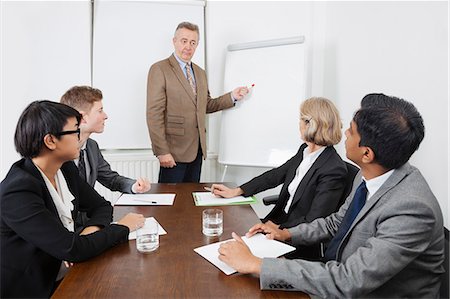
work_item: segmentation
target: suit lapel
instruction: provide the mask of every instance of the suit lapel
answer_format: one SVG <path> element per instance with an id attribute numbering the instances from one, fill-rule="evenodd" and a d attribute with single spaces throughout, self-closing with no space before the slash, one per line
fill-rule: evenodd
<path id="1" fill-rule="evenodd" d="M 92 180 L 95 178 L 96 180 L 97 176 L 97 166 L 98 164 L 97 157 L 94 156 L 94 152 L 92 144 L 90 140 L 89 138 L 86 142 L 87 156 L 87 161 L 84 162 L 89 165 L 89 169 L 88 184 L 92 186 L 96 185 L 95 184 L 95 180 Z M 94 174 L 95 171 L 95 176 Z"/>
<path id="2" fill-rule="evenodd" d="M 280 194 L 280 198 L 282 195 L 284 199 L 285 197 L 285 202 L 283 205 L 283 210 L 285 205 L 289 198 L 288 187 L 294 178 L 296 173 L 296 171 L 300 164 L 303 160 L 303 154 L 304 150 L 307 146 L 308 145 L 306 143 L 302 144 L 299 150 L 298 158 L 297 158 L 295 163 L 288 171 L 285 181 L 288 183 L 283 184 L 283 186 L 282 190 Z"/>
<path id="3" fill-rule="evenodd" d="M 339 246 L 338 251 L 338 255 L 340 256 L 342 248 L 341 247 L 350 234 L 354 228 L 368 213 L 377 202 L 390 190 L 400 183 L 404 178 L 407 175 L 409 167 L 409 163 L 407 163 L 400 168 L 395 170 L 392 174 L 383 184 L 364 206 L 358 214 L 348 231 L 342 240 Z"/>
<path id="4" fill-rule="evenodd" d="M 169 62 L 172 68 L 172 69 L 180 83 L 183 87 L 190 98 L 194 104 L 195 106 L 196 104 L 196 98 L 187 79 L 182 71 L 178 62 L 174 56 L 174 54 L 172 54 L 169 58 Z M 197 89 L 198 91 L 198 86 Z"/>
<path id="5" fill-rule="evenodd" d="M 195 80 L 196 84 L 197 94 L 196 103 L 200 99 L 206 99 L 208 98 L 207 93 L 205 96 L 204 92 L 208 93 L 207 83 L 204 79 L 203 81 L 203 76 L 201 75 L 203 71 L 200 67 L 193 63 L 192 64 L 192 68 L 193 66 Z"/>
<path id="6" fill-rule="evenodd" d="M 406 175 L 407 173 L 405 172 L 403 167 L 395 170 L 392 174 L 383 184 L 377 191 L 376 193 L 372 195 L 370 199 L 364 206 L 359 213 L 349 230 L 350 232 L 353 228 L 371 209 L 386 193 L 400 183 Z"/>
<path id="7" fill-rule="evenodd" d="M 317 169 L 318 169 L 327 161 L 330 156 L 332 152 L 332 148 L 331 147 L 327 147 L 319 156 L 305 175 L 302 179 L 296 191 L 291 205 L 289 211 L 293 208 L 300 199 L 301 198 L 303 193 Z"/>
<path id="8" fill-rule="evenodd" d="M 26 158 L 25 161 L 24 166 L 24 170 L 39 180 L 45 189 L 46 190 L 45 197 L 46 195 L 45 202 L 46 206 L 49 208 L 52 213 L 59 217 L 57 210 L 49 191 L 46 186 L 46 184 L 40 172 L 31 160 L 31 159 Z"/>

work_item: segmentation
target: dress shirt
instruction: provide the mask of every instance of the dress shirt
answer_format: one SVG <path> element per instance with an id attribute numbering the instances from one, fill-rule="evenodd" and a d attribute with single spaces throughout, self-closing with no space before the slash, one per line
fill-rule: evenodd
<path id="1" fill-rule="evenodd" d="M 370 200 L 371 196 L 374 195 L 387 179 L 391 176 L 394 171 L 394 169 L 393 169 L 383 174 L 370 180 L 366 180 L 363 176 L 363 180 L 366 182 L 366 186 L 368 190 L 367 196 L 367 200 L 366 202 Z"/>
<path id="2" fill-rule="evenodd" d="M 74 232 L 74 223 L 71 212 L 74 208 L 72 202 L 75 198 L 69 189 L 67 183 L 61 170 L 59 169 L 56 174 L 55 179 L 57 190 L 55 188 L 47 177 L 39 167 L 35 163 L 35 165 L 41 174 L 54 203 L 61 221 L 64 227 L 69 231 Z M 61 262 L 60 269 L 57 275 L 56 280 L 57 281 L 61 280 L 65 275 L 68 271 L 68 269 L 63 262 Z"/>
<path id="3" fill-rule="evenodd" d="M 87 145 L 87 142 L 85 142 L 81 147 L 80 149 L 83 150 L 85 164 L 86 172 L 86 182 L 89 182 L 91 171 L 91 169 L 87 153 L 86 149 Z M 79 159 L 75 159 L 74 162 L 77 166 L 78 168 Z"/>
<path id="4" fill-rule="evenodd" d="M 174 53 L 174 56 L 178 62 L 182 70 L 185 77 L 187 78 L 186 67 L 186 66 L 188 63 L 183 61 Z M 195 75 L 192 67 L 192 63 L 190 63 L 190 67 L 192 76 L 192 78 L 195 84 L 196 84 Z"/>
<path id="5" fill-rule="evenodd" d="M 174 53 L 173 52 L 174 56 L 178 62 L 183 73 L 187 80 L 186 65 L 187 63 L 183 61 Z M 192 62 L 189 63 L 193 80 L 196 85 L 195 74 L 193 70 L 192 63 Z M 231 94 L 230 93 L 233 103 L 236 103 L 236 99 L 234 97 L 232 92 Z"/>
<path id="6" fill-rule="evenodd" d="M 287 214 L 291 205 L 296 191 L 303 178 L 320 155 L 324 151 L 326 147 L 321 147 L 317 150 L 311 153 L 310 152 L 309 147 L 306 147 L 303 152 L 303 157 L 302 161 L 298 167 L 294 178 L 291 182 L 288 187 L 288 191 L 290 196 L 288 200 L 284 209 L 285 213 Z"/>

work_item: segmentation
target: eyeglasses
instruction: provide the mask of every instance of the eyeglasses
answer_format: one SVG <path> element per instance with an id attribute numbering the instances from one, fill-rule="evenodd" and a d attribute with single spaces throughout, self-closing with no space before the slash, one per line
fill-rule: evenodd
<path id="1" fill-rule="evenodd" d="M 56 133 L 55 133 L 51 135 L 58 136 L 59 136 L 71 134 L 77 134 L 78 136 L 78 140 L 80 140 L 80 129 L 76 129 L 78 130 L 73 130 L 63 131 Z"/>

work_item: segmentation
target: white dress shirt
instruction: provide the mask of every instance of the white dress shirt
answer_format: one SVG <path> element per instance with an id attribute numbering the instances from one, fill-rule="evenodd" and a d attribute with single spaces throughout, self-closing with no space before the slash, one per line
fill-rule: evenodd
<path id="1" fill-rule="evenodd" d="M 303 152 L 303 159 L 296 171 L 296 174 L 294 178 L 291 182 L 288 187 L 288 192 L 290 196 L 288 200 L 284 209 L 285 213 L 288 213 L 289 209 L 291 205 L 296 191 L 303 178 L 320 155 L 324 151 L 326 147 L 321 147 L 317 150 L 311 153 L 310 152 L 309 147 L 306 147 Z"/>
<path id="2" fill-rule="evenodd" d="M 378 190 L 390 176 L 391 176 L 395 169 L 393 169 L 383 174 L 374 178 L 367 180 L 363 177 L 363 179 L 366 183 L 366 186 L 368 191 L 367 196 L 367 200 L 366 202 L 370 200 L 371 196 L 375 194 Z"/>
<path id="3" fill-rule="evenodd" d="M 73 194 L 69 190 L 67 183 L 61 170 L 59 169 L 56 174 L 55 179 L 57 190 L 53 185 L 41 169 L 35 164 L 35 165 L 40 172 L 43 178 L 47 188 L 51 196 L 57 210 L 60 219 L 64 227 L 69 231 L 74 232 L 74 223 L 71 212 L 74 208 L 72 201 L 74 198 Z M 60 280 L 64 277 L 68 270 L 68 268 L 61 261 L 60 269 L 57 276 L 56 281 Z"/>

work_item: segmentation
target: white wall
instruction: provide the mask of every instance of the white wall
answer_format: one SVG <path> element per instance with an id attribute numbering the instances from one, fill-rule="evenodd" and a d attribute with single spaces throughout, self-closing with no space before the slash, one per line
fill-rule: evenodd
<path id="1" fill-rule="evenodd" d="M 4 178 L 12 163 L 20 158 L 15 150 L 13 141 L 16 124 L 21 113 L 31 101 L 45 99 L 58 101 L 67 88 L 75 84 L 90 84 L 90 1 L 68 2 L 49 2 L 1 1 L 1 86 L 0 101 L 1 105 L 0 120 L 1 126 L 0 181 Z"/>
<path id="2" fill-rule="evenodd" d="M 305 35 L 309 54 L 307 95 L 322 95 L 333 99 L 339 107 L 346 126 L 363 95 L 370 92 L 381 92 L 402 97 L 415 103 L 424 118 L 426 127 L 426 137 L 419 150 L 412 158 L 412 163 L 420 167 L 442 207 L 447 228 L 449 213 L 449 158 L 448 51 L 448 2 L 278 2 L 208 2 L 206 4 L 206 64 L 211 94 L 216 96 L 223 93 L 223 80 L 226 48 L 228 44 L 301 35 Z M 89 70 L 84 64 L 68 68 L 66 63 L 73 60 L 89 62 L 89 51 L 76 48 L 80 43 L 88 44 L 89 19 L 73 19 L 74 11 L 84 16 L 90 5 L 90 1 L 76 2 L 2 2 L 1 7 L 1 51 L 1 159 L 0 180 L 4 177 L 12 162 L 17 158 L 12 141 L 13 133 L 19 114 L 35 94 L 55 100 L 74 82 L 89 84 Z M 225 179 L 240 184 L 266 170 L 255 168 L 231 167 Z M 209 117 L 209 152 L 218 153 L 220 118 L 220 112 Z M 42 18 L 36 7 L 44 4 L 54 11 L 51 18 Z M 79 24 L 69 37 L 64 29 L 71 24 Z M 41 63 L 49 60 L 55 62 L 50 65 Z M 22 23 L 25 18 L 32 26 Z M 44 48 L 51 42 L 56 46 Z M 342 146 L 338 149 L 343 154 Z"/>
<path id="3" fill-rule="evenodd" d="M 207 2 L 206 11 L 207 45 L 207 69 L 211 94 L 219 95 L 223 92 L 225 50 L 228 44 L 299 35 L 305 35 L 309 45 L 310 63 L 309 67 L 310 83 L 309 95 L 325 96 L 335 101 L 339 108 L 346 128 L 362 97 L 369 92 L 380 92 L 401 97 L 413 102 L 422 114 L 426 125 L 426 137 L 419 150 L 410 161 L 421 169 L 442 207 L 447 228 L 449 215 L 448 164 L 449 149 L 448 78 L 448 2 L 266 2 Z M 224 181 L 234 181 L 239 185 L 266 169 L 229 167 Z M 209 118 L 209 150 L 217 150 L 219 135 L 220 114 Z M 342 142 L 337 148 L 345 158 Z"/>

